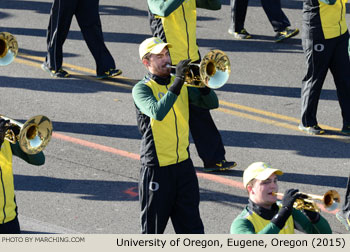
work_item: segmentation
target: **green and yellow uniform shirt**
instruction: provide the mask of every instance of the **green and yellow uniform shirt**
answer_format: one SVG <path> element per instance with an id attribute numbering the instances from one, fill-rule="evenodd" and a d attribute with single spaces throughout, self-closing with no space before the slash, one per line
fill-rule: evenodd
<path id="1" fill-rule="evenodd" d="M 293 210 L 291 215 L 288 219 L 283 229 L 279 229 L 275 224 L 270 221 L 278 212 L 280 207 L 276 204 L 272 206 L 271 210 L 266 209 L 258 206 L 249 200 L 249 203 L 244 209 L 239 216 L 236 217 L 231 226 L 230 233 L 233 234 L 294 234 L 294 230 L 296 229 L 304 233 L 313 234 L 328 234 L 332 233 L 331 229 L 327 221 L 321 216 L 317 223 L 312 223 L 300 210 L 294 209 Z"/>
<path id="2" fill-rule="evenodd" d="M 303 13 L 303 37 L 309 39 L 317 38 L 319 39 L 323 38 L 325 39 L 329 39 L 337 37 L 343 34 L 347 31 L 347 26 L 345 17 L 346 11 L 346 6 L 347 0 L 304 0 Z"/>
<path id="3" fill-rule="evenodd" d="M 12 220 L 16 217 L 17 213 L 17 208 L 15 199 L 14 184 L 12 164 L 12 158 L 14 154 L 29 163 L 35 165 L 42 165 L 45 161 L 45 155 L 41 152 L 35 155 L 28 155 L 23 152 L 19 147 L 18 143 L 14 144 L 10 144 L 6 139 L 1 146 L 0 155 L 0 224 L 4 224 Z"/>
<path id="4" fill-rule="evenodd" d="M 172 44 L 172 48 L 169 48 L 170 55 L 173 65 L 177 65 L 181 60 L 190 59 L 194 62 L 200 60 L 200 56 L 196 39 L 196 8 L 203 8 L 213 10 L 217 10 L 221 8 L 221 0 L 172 0 L 148 0 L 149 14 L 152 33 L 154 37 L 159 37 L 165 42 Z"/>
<path id="5" fill-rule="evenodd" d="M 181 162 L 189 158 L 189 154 L 188 150 L 189 144 L 189 127 L 188 123 L 189 117 L 189 103 L 208 109 L 213 109 L 218 107 L 218 100 L 216 94 L 211 90 L 208 94 L 204 95 L 196 88 L 183 86 L 179 96 L 168 90 L 175 78 L 174 76 L 165 79 L 152 75 L 148 75 L 133 87 L 132 94 L 136 107 L 138 127 L 142 135 L 141 146 L 141 164 L 147 166 L 167 166 Z"/>

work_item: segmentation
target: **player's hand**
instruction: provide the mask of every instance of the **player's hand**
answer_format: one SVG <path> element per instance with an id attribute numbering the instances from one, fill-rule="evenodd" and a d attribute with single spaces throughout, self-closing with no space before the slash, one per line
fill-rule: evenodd
<path id="1" fill-rule="evenodd" d="M 176 66 L 176 77 L 180 77 L 178 78 L 184 79 L 184 78 L 186 74 L 189 70 L 189 65 L 191 61 L 191 59 L 185 59 L 187 60 L 183 60 L 179 62 Z"/>

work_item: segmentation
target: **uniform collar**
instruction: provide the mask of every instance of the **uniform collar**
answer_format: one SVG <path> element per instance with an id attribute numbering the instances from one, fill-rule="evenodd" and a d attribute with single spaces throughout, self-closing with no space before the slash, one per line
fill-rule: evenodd
<path id="1" fill-rule="evenodd" d="M 250 210 L 254 212 L 260 216 L 261 217 L 265 219 L 270 220 L 278 213 L 279 209 L 279 208 L 276 203 L 273 204 L 271 208 L 272 209 L 267 209 L 259 206 L 253 202 L 249 199 L 248 208 Z"/>
<path id="2" fill-rule="evenodd" d="M 151 73 L 148 73 L 146 77 L 146 78 L 151 79 L 158 83 L 160 85 L 167 85 L 169 84 L 171 80 L 171 76 L 170 75 L 167 77 L 166 78 L 160 77 Z"/>

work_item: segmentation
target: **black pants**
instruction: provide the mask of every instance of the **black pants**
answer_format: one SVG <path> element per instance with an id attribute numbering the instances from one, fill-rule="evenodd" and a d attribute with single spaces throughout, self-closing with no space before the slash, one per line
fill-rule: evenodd
<path id="1" fill-rule="evenodd" d="M 284 13 L 282 9 L 280 0 L 261 0 L 262 7 L 270 22 L 275 32 L 282 31 L 287 27 L 291 25 L 287 17 Z M 246 16 L 248 4 L 249 0 L 231 0 L 231 23 L 230 28 L 236 32 L 240 32 L 244 28 L 244 24 Z"/>
<path id="2" fill-rule="evenodd" d="M 347 32 L 338 37 L 330 39 L 302 39 L 303 48 L 306 58 L 307 68 L 307 72 L 302 82 L 301 97 L 301 124 L 306 127 L 318 124 L 316 117 L 318 104 L 322 87 L 329 68 L 333 76 L 336 87 L 338 99 L 340 106 L 343 119 L 343 126 L 350 126 L 350 76 L 349 72 L 350 68 L 350 63 L 348 51 L 349 39 L 349 33 Z"/>
<path id="3" fill-rule="evenodd" d="M 15 216 L 17 217 L 13 220 L 3 224 L 0 224 L 0 234 L 19 234 L 21 233 L 20 228 L 19 222 L 17 216 Z"/>
<path id="4" fill-rule="evenodd" d="M 47 34 L 47 45 L 48 53 L 46 57 L 46 63 L 49 68 L 56 71 L 62 67 L 63 57 L 63 45 L 67 37 L 73 16 L 75 15 L 85 41 L 96 62 L 96 69 L 97 75 L 101 75 L 110 70 L 115 68 L 115 61 L 105 45 L 102 30 L 99 12 L 99 0 L 54 0 L 51 10 L 49 24 Z"/>
<path id="5" fill-rule="evenodd" d="M 175 232 L 179 234 L 189 234 L 204 233 L 204 229 L 199 212 L 199 203 L 200 199 L 198 181 L 191 159 L 187 160 L 177 164 L 163 167 L 141 167 L 139 190 L 141 210 L 141 232 L 145 234 L 160 234 L 164 232 L 169 218 L 171 219 Z"/>
<path id="6" fill-rule="evenodd" d="M 222 140 L 221 136 L 213 120 L 209 110 L 198 107 L 194 105 L 190 105 L 189 114 L 190 116 L 189 121 L 190 131 L 195 145 L 199 156 L 202 160 L 205 166 L 209 166 L 219 162 L 225 159 L 225 151 Z"/>

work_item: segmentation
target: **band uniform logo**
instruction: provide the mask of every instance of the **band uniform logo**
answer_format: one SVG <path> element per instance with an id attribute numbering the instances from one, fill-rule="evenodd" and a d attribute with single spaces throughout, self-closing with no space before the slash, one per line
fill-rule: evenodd
<path id="1" fill-rule="evenodd" d="M 157 191 L 159 188 L 159 184 L 156 182 L 150 182 L 149 185 L 149 190 L 152 191 Z"/>
<path id="2" fill-rule="evenodd" d="M 314 50 L 317 52 L 321 52 L 324 51 L 324 45 L 322 44 L 315 44 L 314 46 Z"/>
<path id="3" fill-rule="evenodd" d="M 153 40 L 154 44 L 160 44 L 164 42 L 160 39 L 160 38 L 156 38 Z"/>
<path id="4" fill-rule="evenodd" d="M 161 99 L 164 95 L 164 93 L 163 92 L 159 92 L 158 94 L 158 98 Z"/>

